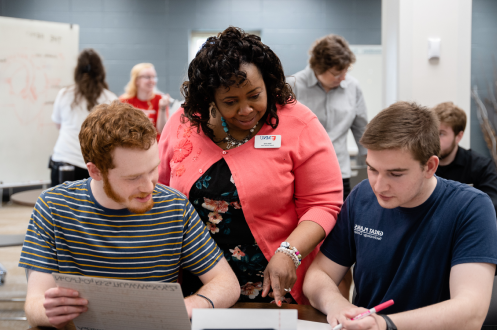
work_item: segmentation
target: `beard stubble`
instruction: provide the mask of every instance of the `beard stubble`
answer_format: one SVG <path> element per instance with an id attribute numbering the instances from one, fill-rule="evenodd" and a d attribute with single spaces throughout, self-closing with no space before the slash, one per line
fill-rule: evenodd
<path id="1" fill-rule="evenodd" d="M 106 195 L 114 201 L 118 203 L 123 204 L 126 202 L 125 198 L 119 195 L 113 188 L 108 179 L 107 175 L 103 175 L 103 188 Z M 142 214 L 147 212 L 154 207 L 154 201 L 152 197 L 148 202 L 143 205 L 139 207 L 135 207 L 128 205 L 127 208 L 131 213 L 138 214 Z M 136 194 L 129 197 L 127 201 L 132 202 L 134 198 L 143 198 L 149 195 L 151 193 L 144 193 L 140 194 Z"/>

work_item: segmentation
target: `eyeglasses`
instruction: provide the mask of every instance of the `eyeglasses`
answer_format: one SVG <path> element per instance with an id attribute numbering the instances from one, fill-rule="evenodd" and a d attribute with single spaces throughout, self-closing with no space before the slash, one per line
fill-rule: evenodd
<path id="1" fill-rule="evenodd" d="M 151 80 L 157 82 L 158 80 L 159 79 L 155 76 L 138 76 L 138 78 L 142 78 L 146 80 Z"/>
<path id="2" fill-rule="evenodd" d="M 333 75 L 334 78 L 337 79 L 341 78 L 343 76 L 347 73 L 351 71 L 352 69 L 352 65 L 349 65 L 349 67 L 347 69 L 343 70 L 338 74 L 336 75 L 331 72 L 331 68 L 329 71 L 331 75 Z"/>

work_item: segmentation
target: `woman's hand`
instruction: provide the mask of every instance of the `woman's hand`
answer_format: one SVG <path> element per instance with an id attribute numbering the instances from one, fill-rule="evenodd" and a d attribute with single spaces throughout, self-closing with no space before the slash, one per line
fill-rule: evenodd
<path id="1" fill-rule="evenodd" d="M 160 99 L 158 104 L 159 108 L 156 126 L 158 132 L 161 133 L 168 119 L 169 115 L 169 107 L 171 98 L 170 98 L 169 94 L 163 94 L 161 99 Z"/>
<path id="2" fill-rule="evenodd" d="M 159 109 L 161 110 L 165 110 L 166 108 L 170 103 L 170 95 L 168 94 L 164 94 L 166 95 L 162 95 L 162 97 L 159 101 Z"/>
<path id="3" fill-rule="evenodd" d="M 272 288 L 275 301 L 279 307 L 281 305 L 281 301 L 287 292 L 283 289 L 291 289 L 296 281 L 297 280 L 296 269 L 295 265 L 291 257 L 278 251 L 271 259 L 264 272 L 263 290 L 262 294 L 263 298 L 267 296 L 271 288 Z"/>
<path id="4" fill-rule="evenodd" d="M 283 289 L 292 289 L 297 279 L 296 268 L 292 258 L 281 252 L 277 252 L 271 259 L 264 272 L 264 278 L 262 296 L 265 297 L 268 295 L 271 288 L 273 289 L 273 295 L 276 303 L 280 306 L 284 295 L 288 292 Z M 318 223 L 311 221 L 304 220 L 299 223 L 286 240 L 289 244 L 297 249 L 304 259 L 310 252 L 316 248 L 317 244 L 325 238 L 325 231 Z"/>

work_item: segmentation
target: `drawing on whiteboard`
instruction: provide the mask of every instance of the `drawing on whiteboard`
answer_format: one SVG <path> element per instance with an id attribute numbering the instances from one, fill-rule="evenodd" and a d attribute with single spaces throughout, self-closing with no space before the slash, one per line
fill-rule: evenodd
<path id="1" fill-rule="evenodd" d="M 9 104 L 5 104 L 0 100 L 0 107 L 9 107 L 14 112 L 16 117 L 21 125 L 27 125 L 34 122 L 36 123 L 36 127 L 40 128 L 47 123 L 42 115 L 45 105 L 53 105 L 52 96 L 49 92 L 50 88 L 60 89 L 60 78 L 56 77 L 50 77 L 50 68 L 56 65 L 60 65 L 63 60 L 60 56 L 52 54 L 36 54 L 32 55 L 24 54 L 16 54 L 0 60 L 0 89 L 9 94 Z"/>
<path id="2" fill-rule="evenodd" d="M 0 17 L 0 77 L 0 160 L 0 182 L 23 182 L 48 179 L 50 174 L 47 163 L 58 135 L 58 132 L 51 118 L 55 97 L 62 88 L 73 84 L 73 72 L 78 52 L 79 36 L 79 26 L 67 24 L 4 17 Z"/>

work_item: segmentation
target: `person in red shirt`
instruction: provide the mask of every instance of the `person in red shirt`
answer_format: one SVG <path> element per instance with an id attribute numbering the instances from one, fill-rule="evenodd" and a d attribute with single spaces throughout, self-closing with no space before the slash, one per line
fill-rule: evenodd
<path id="1" fill-rule="evenodd" d="M 169 94 L 158 94 L 156 89 L 157 79 L 157 74 L 152 63 L 139 63 L 132 68 L 129 81 L 125 88 L 125 93 L 119 97 L 120 101 L 131 104 L 133 106 L 143 111 L 155 126 L 158 132 L 157 139 L 158 140 L 169 115 L 169 105 L 171 100 Z"/>

